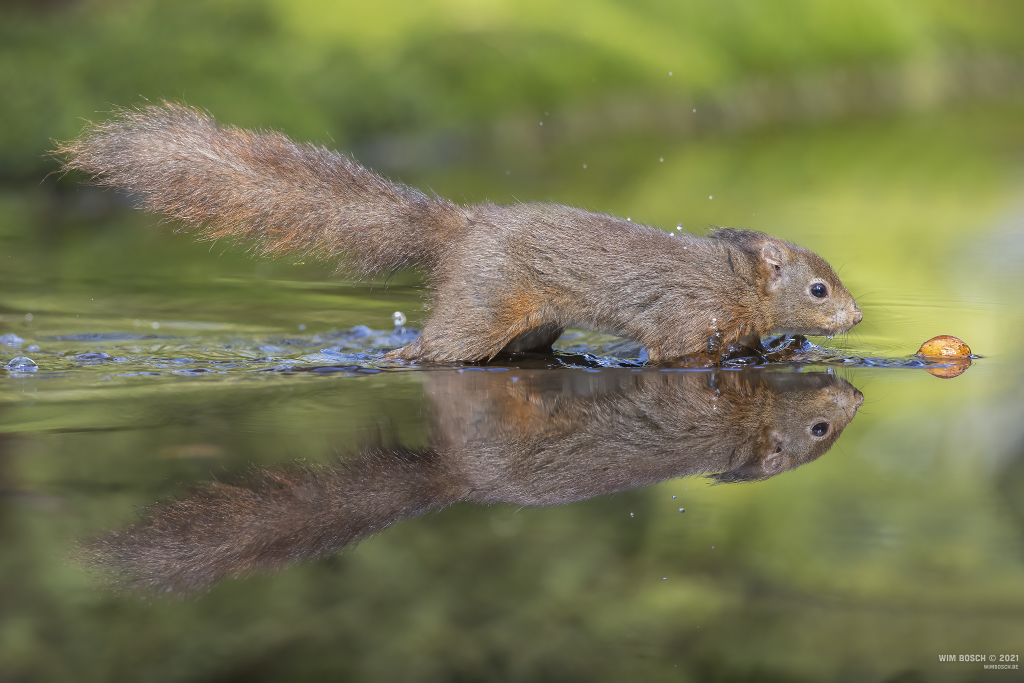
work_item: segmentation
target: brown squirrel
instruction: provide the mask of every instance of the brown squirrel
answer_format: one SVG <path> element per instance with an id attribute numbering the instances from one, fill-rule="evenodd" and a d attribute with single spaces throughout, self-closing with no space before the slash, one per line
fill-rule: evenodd
<path id="1" fill-rule="evenodd" d="M 84 171 L 97 181 L 140 197 L 141 206 L 196 229 L 204 240 L 231 236 L 254 241 L 265 255 L 299 252 L 334 261 L 359 275 L 393 272 L 413 265 L 422 268 L 434 290 L 433 313 L 416 341 L 389 354 L 394 358 L 431 361 L 486 361 L 500 353 L 548 349 L 568 325 L 629 337 L 645 346 L 651 363 L 704 354 L 717 362 L 720 350 L 733 343 L 761 351 L 761 335 L 776 333 L 832 336 L 846 331 L 862 320 L 862 312 L 827 262 L 807 249 L 749 230 L 717 229 L 704 238 L 683 234 L 674 237 L 659 229 L 562 205 L 542 203 L 461 206 L 378 176 L 342 154 L 272 132 L 254 132 L 223 125 L 198 109 L 167 102 L 121 113 L 111 121 L 89 125 L 78 139 L 57 145 L 66 170 Z"/>
<path id="2" fill-rule="evenodd" d="M 862 404 L 864 395 L 845 380 L 832 374 L 757 371 L 669 372 L 610 370 L 595 373 L 543 368 L 505 373 L 479 372 L 433 372 L 420 375 L 431 409 L 432 434 L 428 446 L 415 450 L 374 446 L 329 465 L 294 464 L 260 468 L 239 482 L 208 482 L 186 497 L 149 506 L 138 524 L 91 539 L 83 546 L 86 561 L 112 570 L 128 586 L 152 591 L 189 592 L 233 575 L 279 570 L 303 558 L 327 556 L 383 530 L 396 522 L 463 501 L 538 506 L 560 505 L 636 488 L 672 478 L 711 473 L 719 483 L 764 480 L 819 458 L 835 443 Z"/>

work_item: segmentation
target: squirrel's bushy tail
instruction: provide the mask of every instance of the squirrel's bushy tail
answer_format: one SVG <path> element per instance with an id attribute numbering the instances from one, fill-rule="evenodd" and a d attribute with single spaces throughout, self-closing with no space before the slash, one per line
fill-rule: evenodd
<path id="1" fill-rule="evenodd" d="M 345 155 L 312 144 L 295 142 L 280 133 L 249 131 L 221 124 L 198 109 L 168 102 L 120 112 L 112 121 L 89 125 L 78 139 L 58 145 L 55 153 L 62 158 L 65 170 L 78 170 L 92 175 L 97 181 L 139 196 L 142 208 L 161 213 L 198 231 L 204 239 L 235 237 L 254 242 L 267 255 L 298 252 L 329 260 L 362 274 L 392 272 L 414 264 L 432 270 L 466 225 L 467 213 L 452 202 L 388 180 L 362 167 Z"/>

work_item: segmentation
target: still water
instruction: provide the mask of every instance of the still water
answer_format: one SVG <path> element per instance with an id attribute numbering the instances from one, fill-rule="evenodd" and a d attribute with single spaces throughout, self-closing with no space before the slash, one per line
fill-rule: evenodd
<path id="1" fill-rule="evenodd" d="M 414 272 L 382 282 L 349 282 L 317 264 L 257 261 L 227 244 L 197 245 L 112 197 L 74 184 L 1 196 L 0 364 L 27 357 L 0 372 L 0 672 L 29 680 L 320 680 L 326 676 L 386 680 L 1013 680 L 1019 674 L 941 658 L 1024 656 L 1024 398 L 1012 353 L 1024 329 L 1019 297 L 1024 239 L 1019 111 L 965 111 L 936 117 L 737 138 L 668 142 L 634 137 L 421 171 L 407 180 L 462 201 L 556 200 L 699 233 L 708 224 L 758 228 L 810 247 L 831 261 L 866 313 L 864 322 L 845 337 L 825 341 L 801 363 L 681 373 L 641 364 L 635 344 L 575 331 L 558 342 L 559 355 L 480 366 L 398 366 L 380 362 L 380 351 L 406 343 L 424 317 L 420 285 Z M 956 334 L 982 357 L 956 379 L 938 379 L 912 360 L 918 345 L 936 334 Z"/>

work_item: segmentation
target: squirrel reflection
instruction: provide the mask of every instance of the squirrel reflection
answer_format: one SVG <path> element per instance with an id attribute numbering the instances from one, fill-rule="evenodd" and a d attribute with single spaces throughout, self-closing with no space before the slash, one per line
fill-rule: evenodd
<path id="1" fill-rule="evenodd" d="M 549 370 L 424 372 L 425 389 L 434 411 L 435 432 L 430 448 L 414 451 L 373 446 L 330 467 L 288 466 L 258 469 L 247 481 L 232 485 L 213 481 L 186 498 L 154 505 L 138 524 L 88 542 L 95 563 L 111 568 L 133 587 L 181 593 L 204 587 L 229 576 L 280 569 L 302 558 L 327 556 L 399 521 L 462 501 L 542 506 L 572 502 L 688 475 L 708 474 L 721 483 L 766 479 L 820 457 L 831 447 L 863 402 L 863 395 L 846 381 L 831 374 L 747 371 L 672 372 L 607 370 L 597 373 Z"/>

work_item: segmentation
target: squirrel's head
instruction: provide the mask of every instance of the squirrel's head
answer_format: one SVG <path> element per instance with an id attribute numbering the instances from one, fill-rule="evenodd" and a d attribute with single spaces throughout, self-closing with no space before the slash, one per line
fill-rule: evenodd
<path id="1" fill-rule="evenodd" d="M 764 329 L 757 330 L 760 334 L 775 333 L 830 337 L 847 331 L 862 320 L 862 311 L 829 264 L 819 256 L 806 249 L 755 231 L 720 229 L 711 234 L 713 238 L 741 249 L 751 257 L 756 281 L 759 312 Z"/>

